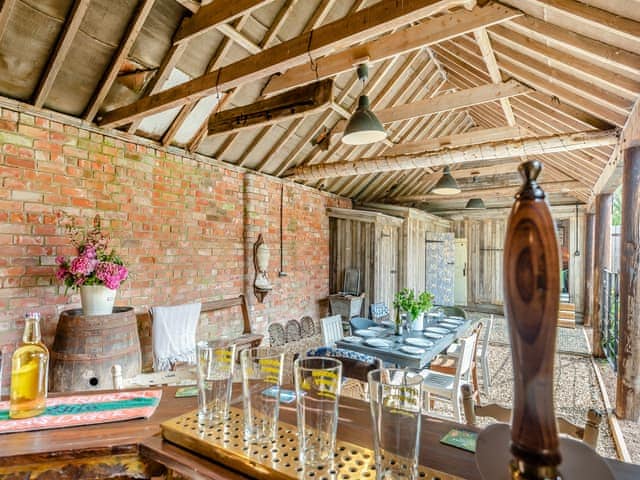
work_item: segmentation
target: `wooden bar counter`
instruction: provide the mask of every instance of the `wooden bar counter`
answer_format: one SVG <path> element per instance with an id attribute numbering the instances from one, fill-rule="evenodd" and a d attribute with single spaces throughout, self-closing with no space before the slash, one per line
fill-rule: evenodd
<path id="1" fill-rule="evenodd" d="M 90 426 L 0 435 L 0 479 L 49 478 L 63 479 L 72 478 L 149 478 L 169 472 L 189 478 L 240 480 L 249 477 L 230 470 L 221 465 L 162 440 L 159 425 L 164 421 L 197 408 L 196 398 L 175 398 L 176 387 L 165 387 L 160 405 L 151 418 Z M 440 438 L 453 427 L 459 425 L 451 422 L 423 417 L 420 464 L 464 479 L 481 480 L 475 464 L 474 454 L 438 443 Z M 341 398 L 338 438 L 372 448 L 371 422 L 368 405 L 364 402 L 347 398 Z M 608 462 L 618 479 L 640 479 L 640 467 L 611 460 Z M 281 404 L 281 420 L 295 424 L 295 406 Z M 241 406 L 240 385 L 234 385 L 233 403 Z"/>

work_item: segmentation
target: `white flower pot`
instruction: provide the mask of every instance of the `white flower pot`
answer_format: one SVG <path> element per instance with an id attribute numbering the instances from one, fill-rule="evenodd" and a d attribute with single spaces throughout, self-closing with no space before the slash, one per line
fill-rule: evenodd
<path id="1" fill-rule="evenodd" d="M 424 328 L 424 312 L 421 312 L 416 318 L 414 322 L 412 322 L 411 329 L 415 331 L 422 331 Z"/>
<path id="2" fill-rule="evenodd" d="M 95 315 L 106 315 L 112 313 L 115 299 L 117 291 L 108 288 L 102 285 L 80 286 L 81 303 L 84 315 L 88 316 Z"/>

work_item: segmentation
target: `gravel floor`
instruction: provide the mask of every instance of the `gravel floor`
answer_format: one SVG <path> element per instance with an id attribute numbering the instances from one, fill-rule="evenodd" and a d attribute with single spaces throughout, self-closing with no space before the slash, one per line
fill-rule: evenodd
<path id="1" fill-rule="evenodd" d="M 555 371 L 555 386 L 554 397 L 557 412 L 572 422 L 584 424 L 589 407 L 605 412 L 605 406 L 590 359 L 586 355 L 590 351 L 581 327 L 575 329 L 559 328 L 557 345 L 560 352 L 556 354 Z M 497 403 L 507 406 L 511 406 L 513 395 L 513 377 L 511 355 L 505 321 L 503 317 L 496 317 L 489 350 L 489 366 L 492 378 L 492 386 L 489 397 L 481 391 L 481 403 Z M 617 458 L 615 447 L 607 422 L 602 421 L 597 450 L 599 454 L 606 457 Z M 444 404 L 437 403 L 435 409 L 441 413 L 451 412 Z M 472 319 L 487 315 L 471 314 Z M 480 381 L 482 391 L 482 379 Z"/>
<path id="2" fill-rule="evenodd" d="M 640 464 L 640 423 L 622 420 L 617 420 L 622 430 L 624 440 L 631 457 L 631 463 Z M 615 409 L 616 395 L 616 374 L 610 364 L 605 360 L 597 360 L 596 363 L 602 376 L 610 403 Z"/>

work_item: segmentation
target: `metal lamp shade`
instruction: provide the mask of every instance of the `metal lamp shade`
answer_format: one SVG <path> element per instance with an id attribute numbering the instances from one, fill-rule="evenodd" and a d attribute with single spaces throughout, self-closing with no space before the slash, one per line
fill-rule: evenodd
<path id="1" fill-rule="evenodd" d="M 461 191 L 454 177 L 450 173 L 449 167 L 445 167 L 444 172 L 441 178 L 440 178 L 431 192 L 438 195 L 454 195 L 460 193 Z"/>
<path id="2" fill-rule="evenodd" d="M 484 203 L 482 199 L 480 198 L 473 198 L 469 199 L 464 209 L 481 210 L 486 208 Z"/>
<path id="3" fill-rule="evenodd" d="M 384 140 L 388 136 L 383 126 L 372 111 L 369 108 L 369 100 L 367 95 L 360 95 L 358 107 L 349 120 L 347 124 L 342 139 L 342 143 L 350 145 L 362 145 L 369 144 Z"/>

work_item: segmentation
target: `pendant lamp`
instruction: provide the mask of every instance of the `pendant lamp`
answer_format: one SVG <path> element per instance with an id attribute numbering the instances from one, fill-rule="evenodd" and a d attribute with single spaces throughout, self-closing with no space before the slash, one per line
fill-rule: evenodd
<path id="1" fill-rule="evenodd" d="M 486 208 L 484 203 L 482 199 L 480 198 L 473 198 L 469 199 L 465 207 L 465 209 L 472 210 L 482 210 Z"/>
<path id="2" fill-rule="evenodd" d="M 431 191 L 431 193 L 439 195 L 454 195 L 460 193 L 461 191 L 455 179 L 451 174 L 448 165 L 444 169 L 442 177 L 438 181 Z"/>
<path id="3" fill-rule="evenodd" d="M 387 136 L 385 129 L 381 123 L 370 109 L 370 103 L 367 95 L 361 94 L 358 101 L 358 106 L 356 110 L 349 119 L 342 137 L 342 143 L 349 145 L 364 145 L 373 143 L 384 140 Z M 363 92 L 365 82 L 368 76 L 368 68 L 366 64 L 360 64 L 357 70 L 358 77 L 363 83 Z"/>

